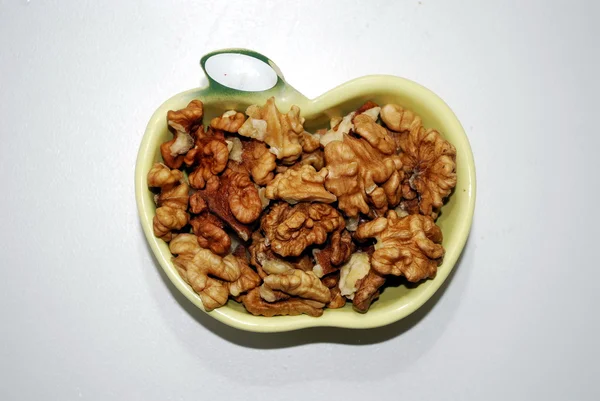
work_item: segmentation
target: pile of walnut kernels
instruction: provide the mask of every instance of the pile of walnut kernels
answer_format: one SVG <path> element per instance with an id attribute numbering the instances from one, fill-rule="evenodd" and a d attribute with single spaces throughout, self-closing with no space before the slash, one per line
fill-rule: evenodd
<path id="1" fill-rule="evenodd" d="M 325 308 L 341 308 L 349 299 L 357 311 L 366 312 L 379 293 L 388 275 L 401 276 L 412 282 L 434 277 L 443 257 L 442 234 L 435 221 L 445 199 L 456 184 L 456 149 L 435 130 L 424 128 L 419 116 L 395 104 L 379 105 L 369 102 L 342 118 L 331 118 L 330 128 L 311 133 L 304 130 L 304 120 L 297 105 L 282 115 L 271 97 L 264 106 L 251 105 L 245 114 L 231 110 L 203 125 L 203 103 L 195 99 L 183 110 L 168 112 L 167 119 L 173 138 L 160 146 L 163 163 L 155 163 L 147 175 L 148 185 L 156 190 L 156 214 L 153 221 L 154 234 L 169 243 L 174 263 L 181 276 L 200 297 L 207 311 L 222 306 L 231 298 L 242 303 L 250 314 L 268 316 L 305 314 L 319 317 Z"/>

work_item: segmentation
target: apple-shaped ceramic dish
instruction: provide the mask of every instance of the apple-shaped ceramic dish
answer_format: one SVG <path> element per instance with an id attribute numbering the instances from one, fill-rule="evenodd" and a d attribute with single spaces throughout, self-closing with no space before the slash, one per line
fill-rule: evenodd
<path id="1" fill-rule="evenodd" d="M 241 329 L 259 332 L 279 332 L 309 327 L 326 326 L 353 328 L 371 328 L 388 324 L 402 319 L 423 305 L 441 286 L 452 270 L 465 244 L 471 227 L 475 201 L 475 172 L 473 156 L 467 137 L 459 121 L 447 104 L 431 91 L 409 80 L 393 76 L 373 75 L 352 80 L 314 99 L 308 99 L 286 83 L 280 71 L 271 60 L 253 51 L 240 49 L 227 49 L 206 54 L 200 62 L 209 82 L 208 86 L 194 89 L 175 95 L 162 104 L 151 117 L 140 146 L 135 171 L 135 187 L 138 211 L 146 238 L 155 256 L 171 281 L 191 302 L 204 311 L 200 298 L 180 276 L 171 261 L 172 256 L 167 244 L 153 235 L 152 221 L 155 213 L 153 194 L 147 187 L 147 174 L 154 162 L 161 161 L 159 145 L 173 137 L 167 126 L 166 116 L 168 111 L 184 108 L 192 99 L 200 99 L 205 105 L 204 123 L 230 109 L 243 111 L 251 104 L 263 105 L 269 97 L 274 96 L 279 110 L 287 111 L 293 104 L 300 107 L 302 116 L 306 118 L 305 129 L 311 132 L 327 126 L 331 116 L 343 116 L 370 100 L 379 104 L 396 103 L 417 113 L 422 119 L 425 127 L 438 129 L 457 149 L 457 185 L 437 221 L 443 233 L 446 253 L 436 277 L 409 288 L 403 285 L 386 288 L 365 314 L 355 312 L 350 303 L 341 309 L 325 310 L 321 317 L 297 316 L 264 317 L 250 315 L 242 305 L 230 300 L 226 305 L 207 313 L 223 323 Z"/>

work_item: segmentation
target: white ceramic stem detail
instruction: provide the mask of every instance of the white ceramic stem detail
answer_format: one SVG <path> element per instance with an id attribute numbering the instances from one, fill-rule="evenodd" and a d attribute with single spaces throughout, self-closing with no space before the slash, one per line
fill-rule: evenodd
<path id="1" fill-rule="evenodd" d="M 243 54 L 227 53 L 213 55 L 205 61 L 205 72 L 215 81 L 222 85 L 235 90 L 250 92 L 265 91 L 270 89 L 276 85 L 278 77 L 275 71 L 266 63 L 259 59 Z"/>

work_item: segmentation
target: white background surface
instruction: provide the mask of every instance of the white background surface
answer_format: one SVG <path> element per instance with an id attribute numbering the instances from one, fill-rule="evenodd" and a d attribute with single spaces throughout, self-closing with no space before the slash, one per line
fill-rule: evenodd
<path id="1" fill-rule="evenodd" d="M 510 1 L 286 2 L 285 7 L 274 2 L 86 1 L 0 0 L 0 223 L 0 400 L 106 400 L 269 399 L 474 400 L 600 400 L 598 356 L 600 285 L 597 156 L 600 145 L 598 119 L 600 8 L 596 1 Z M 200 313 L 168 284 L 145 244 L 134 202 L 133 171 L 137 148 L 150 114 L 170 95 L 200 85 L 199 57 L 211 50 L 233 46 L 254 48 L 276 61 L 290 83 L 311 98 L 354 77 L 384 72 L 414 79 L 442 96 L 456 112 L 471 140 L 478 172 L 478 198 L 474 226 L 461 262 L 444 290 L 415 315 L 389 327 L 368 331 L 319 329 L 276 335 L 251 334 L 230 329 Z"/>

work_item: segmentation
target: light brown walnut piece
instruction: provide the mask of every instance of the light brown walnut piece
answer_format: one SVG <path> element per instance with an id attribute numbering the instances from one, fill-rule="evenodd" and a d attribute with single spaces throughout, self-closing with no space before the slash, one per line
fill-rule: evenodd
<path id="1" fill-rule="evenodd" d="M 299 162 L 297 162 L 301 165 L 309 165 L 314 167 L 318 171 L 324 168 L 325 165 L 324 154 L 323 150 L 318 149 L 310 153 L 303 153 Z"/>
<path id="2" fill-rule="evenodd" d="M 210 178 L 205 188 L 197 191 L 199 195 L 208 205 L 209 210 L 216 215 L 228 225 L 243 241 L 247 241 L 250 237 L 252 233 L 252 229 L 250 225 L 242 223 L 235 218 L 231 210 L 229 200 L 230 187 L 229 174 L 224 174 L 219 177 L 215 176 Z"/>
<path id="3" fill-rule="evenodd" d="M 312 270 L 319 278 L 338 270 L 341 265 L 347 262 L 354 251 L 355 247 L 352 241 L 352 237 L 348 231 L 344 230 L 342 231 L 337 231 L 332 234 L 326 246 L 322 249 L 317 248 L 313 249 L 312 253 L 316 263 Z"/>
<path id="4" fill-rule="evenodd" d="M 249 248 L 250 254 L 250 263 L 255 267 L 262 279 L 269 274 L 280 274 L 295 269 L 299 269 L 305 271 L 311 271 L 314 263 L 310 257 L 306 254 L 296 257 L 291 257 L 284 259 L 273 252 L 270 247 L 266 238 L 258 231 L 252 234 L 252 243 Z"/>
<path id="5" fill-rule="evenodd" d="M 160 150 L 164 161 L 166 165 L 172 168 L 179 168 L 183 161 L 183 157 L 194 145 L 194 139 L 191 134 L 201 125 L 203 113 L 203 103 L 198 100 L 194 100 L 189 103 L 187 107 L 183 109 L 175 111 L 172 110 L 167 113 L 167 121 L 168 125 L 174 132 L 174 138 L 162 144 Z"/>
<path id="6" fill-rule="evenodd" d="M 311 153 L 315 151 L 320 148 L 319 137 L 308 132 L 305 131 L 300 134 L 299 138 L 299 142 L 302 147 L 302 151 L 305 153 Z"/>
<path id="7" fill-rule="evenodd" d="M 356 128 L 353 122 L 356 116 L 363 114 L 370 117 L 374 123 L 377 120 L 380 109 L 374 102 L 367 102 L 358 109 L 348 114 L 342 118 L 338 117 L 332 118 L 330 122 L 330 129 L 323 134 L 319 133 L 319 139 L 322 146 L 324 147 L 328 144 L 334 141 L 342 141 L 344 136 L 350 134 L 351 130 L 355 132 Z"/>
<path id="8" fill-rule="evenodd" d="M 201 124 L 203 113 L 203 103 L 199 100 L 192 100 L 186 107 L 186 108 L 175 111 L 168 111 L 167 118 L 168 125 L 176 132 L 184 132 L 190 134 Z"/>
<path id="9" fill-rule="evenodd" d="M 241 223 L 248 224 L 253 222 L 258 219 L 263 210 L 263 206 L 257 189 L 250 179 L 247 173 L 231 172 L 227 175 L 228 185 L 227 190 L 229 206 L 234 217 Z"/>
<path id="10" fill-rule="evenodd" d="M 346 299 L 345 297 L 341 295 L 341 290 L 337 287 L 330 288 L 331 300 L 327 305 L 327 308 L 331 309 L 335 309 L 342 308 L 346 303 Z"/>
<path id="11" fill-rule="evenodd" d="M 269 303 L 261 298 L 259 289 L 255 288 L 242 297 L 242 302 L 247 311 L 254 315 L 260 315 L 269 317 L 276 316 L 288 315 L 292 316 L 296 315 L 305 314 L 315 317 L 320 317 L 323 313 L 323 303 L 321 307 L 313 302 L 297 298 L 292 298 L 277 302 Z"/>
<path id="12" fill-rule="evenodd" d="M 181 229 L 188 223 L 189 217 L 188 213 L 180 208 L 175 208 L 168 206 L 164 206 L 156 208 L 156 213 L 153 219 L 153 231 L 155 236 L 162 239 L 167 242 L 168 242 L 172 239 L 173 235 L 172 231 Z"/>
<path id="13" fill-rule="evenodd" d="M 183 173 L 179 170 L 175 169 L 171 169 L 163 163 L 154 163 L 147 176 L 147 182 L 149 187 L 160 187 L 171 186 L 177 184 L 182 181 L 183 177 Z"/>
<path id="14" fill-rule="evenodd" d="M 230 137 L 225 140 L 228 148 L 229 154 L 229 160 L 234 161 L 240 163 L 242 162 L 243 146 L 241 140 L 237 137 Z"/>
<path id="15" fill-rule="evenodd" d="M 298 256 L 309 246 L 315 244 L 323 244 L 326 240 L 329 233 L 344 227 L 344 219 L 336 209 L 326 204 L 318 203 L 301 203 L 292 207 L 288 203 L 282 202 L 272 206 L 270 211 L 261 219 L 261 227 L 274 252 L 282 256 Z"/>
<path id="16" fill-rule="evenodd" d="M 405 175 L 401 168 L 400 164 L 400 170 L 394 171 L 390 177 L 381 187 L 385 193 L 388 205 L 392 208 L 398 205 L 402 199 L 402 182 L 404 179 Z"/>
<path id="17" fill-rule="evenodd" d="M 303 125 L 304 119 L 300 117 L 300 109 L 296 106 L 292 106 L 289 112 L 285 114 L 281 113 L 277 108 L 273 97 L 269 98 L 264 106 L 252 105 L 245 111 L 249 117 L 237 132 L 241 135 L 261 141 L 269 145 L 269 151 L 274 154 L 279 159 L 283 159 L 288 161 L 297 159 L 302 152 L 302 147 L 299 142 L 299 136 L 304 132 Z"/>
<path id="18" fill-rule="evenodd" d="M 384 154 L 389 155 L 396 151 L 396 144 L 393 138 L 390 136 L 385 128 L 375 122 L 372 118 L 365 114 L 360 114 L 354 117 L 353 122 L 355 126 L 355 132 L 366 140 L 375 148 Z"/>
<path id="19" fill-rule="evenodd" d="M 454 146 L 443 138 L 438 131 L 431 129 L 427 130 L 420 126 L 413 129 L 409 132 L 401 135 L 398 141 L 403 153 L 400 153 L 403 169 L 407 176 L 410 187 L 418 193 L 421 214 L 429 216 L 443 205 L 445 197 L 449 196 L 457 181 L 456 168 L 456 150 Z"/>
<path id="20" fill-rule="evenodd" d="M 259 276 L 248 264 L 246 257 L 246 250 L 244 246 L 239 245 L 231 256 L 230 254 L 223 259 L 227 263 L 237 263 L 240 270 L 240 277 L 235 281 L 227 284 L 230 294 L 235 297 L 250 290 L 259 286 L 261 282 L 261 278 Z"/>
<path id="21" fill-rule="evenodd" d="M 290 295 L 280 291 L 273 290 L 263 284 L 259 288 L 259 293 L 261 298 L 270 303 L 278 302 L 284 300 L 292 298 Z"/>
<path id="22" fill-rule="evenodd" d="M 209 213 L 203 213 L 190 220 L 190 224 L 194 233 L 197 237 L 198 244 L 203 248 L 208 249 L 219 255 L 224 255 L 229 252 L 231 244 L 231 238 L 224 229 L 223 222 L 217 217 Z"/>
<path id="23" fill-rule="evenodd" d="M 189 187 L 187 183 L 183 182 L 176 186 L 169 187 L 167 186 L 163 187 L 162 191 L 156 198 L 157 207 L 168 206 L 181 209 L 185 211 L 188 207 L 189 193 Z"/>
<path id="24" fill-rule="evenodd" d="M 434 277 L 445 253 L 441 244 L 443 236 L 441 231 L 430 216 L 416 215 L 410 215 L 400 218 L 395 211 L 389 211 L 386 218 L 382 217 L 360 225 L 355 234 L 358 239 L 373 238 L 377 240 L 371 262 L 372 266 L 379 274 L 384 275 L 392 274 L 398 276 L 403 275 L 411 282 L 417 282 L 427 278 Z"/>
<path id="25" fill-rule="evenodd" d="M 329 173 L 325 181 L 325 188 L 338 197 L 338 208 L 344 212 L 347 216 L 355 217 L 360 213 L 367 214 L 370 209 L 364 189 L 364 186 L 360 176 L 359 163 L 356 158 L 350 147 L 341 141 L 333 141 L 325 147 L 324 154 L 326 165 Z"/>
<path id="26" fill-rule="evenodd" d="M 243 147 L 242 158 L 242 164 L 251 175 L 254 182 L 259 185 L 267 185 L 274 177 L 273 171 L 276 167 L 276 157 L 274 154 L 270 153 L 265 144 L 256 140 L 252 140 L 242 142 Z"/>
<path id="27" fill-rule="evenodd" d="M 368 215 L 372 205 L 380 214 L 387 210 L 387 200 L 386 191 L 379 186 L 385 188 L 385 184 L 401 166 L 400 159 L 394 155 L 386 156 L 372 146 L 364 140 L 345 135 L 342 141 L 335 141 L 327 145 L 324 150 L 325 154 L 326 167 L 329 173 L 325 181 L 325 188 L 338 197 L 338 208 L 344 212 L 347 217 L 355 217 L 360 213 Z M 398 187 L 388 190 L 388 192 L 397 192 Z"/>
<path id="28" fill-rule="evenodd" d="M 421 125 L 421 118 L 411 111 L 396 104 L 386 104 L 381 109 L 380 115 L 382 120 L 389 129 L 396 132 L 408 132 L 416 121 L 419 126 Z"/>
<path id="29" fill-rule="evenodd" d="M 356 284 L 358 288 L 353 297 L 353 305 L 354 309 L 362 313 L 367 311 L 372 303 L 380 294 L 379 289 L 385 282 L 385 278 L 374 271 L 374 269 L 371 269 L 368 274 L 357 282 Z"/>
<path id="30" fill-rule="evenodd" d="M 341 294 L 349 299 L 353 299 L 355 294 L 358 289 L 358 281 L 366 276 L 371 268 L 368 254 L 363 252 L 355 252 L 351 257 L 349 261 L 340 268 L 340 279 L 338 285 L 341 291 Z"/>
<path id="31" fill-rule="evenodd" d="M 173 237 L 169 245 L 170 252 L 174 255 L 194 255 L 202 249 L 198 243 L 196 235 L 188 233 L 182 233 Z"/>
<path id="32" fill-rule="evenodd" d="M 222 114 L 221 116 L 213 118 L 210 123 L 210 125 L 212 128 L 232 133 L 236 133 L 243 124 L 245 120 L 245 117 L 243 113 L 236 112 L 235 110 L 229 110 Z"/>
<path id="33" fill-rule="evenodd" d="M 229 158 L 229 153 L 226 142 L 220 138 L 214 137 L 209 137 L 199 140 L 197 143 L 194 156 L 194 165 L 198 167 L 189 175 L 188 179 L 192 188 L 198 189 L 202 189 L 210 178 L 224 171 L 227 166 Z"/>
<path id="34" fill-rule="evenodd" d="M 206 311 L 210 311 L 225 304 L 229 296 L 229 292 L 228 285 L 224 282 L 234 282 L 239 279 L 241 273 L 238 264 L 226 260 L 206 249 L 201 249 L 194 254 L 181 254 L 173 259 L 173 263 L 181 276 L 192 288 L 200 297 L 203 305 Z"/>
<path id="35" fill-rule="evenodd" d="M 366 193 L 369 194 L 374 190 L 377 185 L 385 183 L 399 166 L 400 160 L 393 156 L 386 157 L 380 152 L 364 140 L 355 138 L 350 136 L 345 136 L 343 142 L 348 145 L 354 154 L 360 161 L 360 172 Z"/>
<path id="36" fill-rule="evenodd" d="M 336 196 L 326 190 L 324 186 L 325 178 L 328 173 L 327 168 L 317 172 L 313 166 L 304 165 L 294 169 L 288 169 L 283 173 L 278 174 L 266 187 L 266 197 L 273 200 L 283 200 L 289 203 L 294 204 L 300 202 L 312 202 L 331 203 L 337 200 Z"/>
<path id="37" fill-rule="evenodd" d="M 322 284 L 319 278 L 310 271 L 306 272 L 298 269 L 294 269 L 285 273 L 277 274 L 271 274 L 264 278 L 264 284 L 263 285 L 273 290 L 277 290 L 293 296 L 298 296 L 302 298 L 314 300 L 318 302 L 327 303 L 330 301 L 331 295 L 328 288 Z"/>

